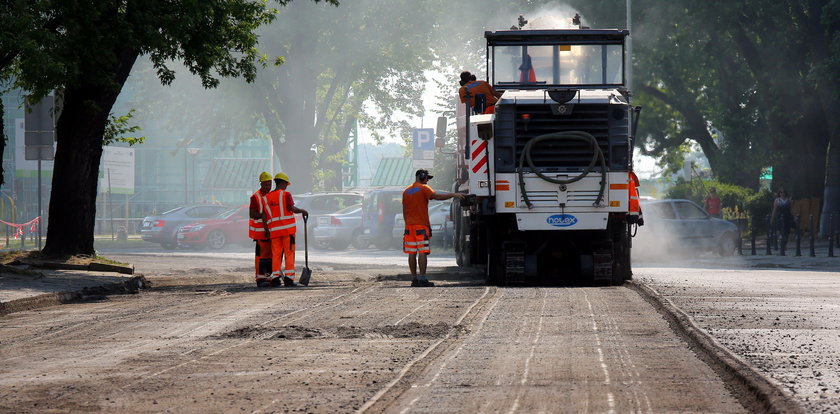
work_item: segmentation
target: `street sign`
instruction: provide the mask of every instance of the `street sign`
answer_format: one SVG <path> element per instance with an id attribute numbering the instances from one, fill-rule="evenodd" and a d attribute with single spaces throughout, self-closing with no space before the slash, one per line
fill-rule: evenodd
<path id="1" fill-rule="evenodd" d="M 25 134 L 25 118 L 17 118 L 14 120 L 15 132 L 15 145 L 14 149 L 15 163 L 15 176 L 19 178 L 33 178 L 37 177 L 38 169 L 38 161 L 29 159 L 26 155 Z M 45 177 L 49 178 L 52 176 L 53 162 L 51 159 L 50 161 L 41 161 L 41 170 Z M 52 148 L 55 149 L 55 143 L 53 143 Z"/>
<path id="2" fill-rule="evenodd" d="M 55 100 L 54 96 L 47 96 L 33 106 L 26 104 L 24 123 L 25 127 L 24 142 L 25 146 L 24 153 L 26 160 L 54 160 L 54 154 L 55 131 L 53 115 Z"/>
<path id="3" fill-rule="evenodd" d="M 412 134 L 414 153 L 413 159 L 434 159 L 434 145 L 435 131 L 431 128 L 424 128 L 422 129 L 413 129 Z"/>
<path id="4" fill-rule="evenodd" d="M 413 161 L 412 159 L 413 168 L 416 169 L 430 169 L 434 168 L 434 161 L 433 159 L 429 160 L 422 160 L 414 159 Z"/>
<path id="5" fill-rule="evenodd" d="M 134 194 L 135 176 L 135 152 L 133 148 L 117 147 L 113 147 L 105 146 L 103 150 L 100 175 L 99 188 L 99 192 L 106 193 L 110 190 L 112 194 Z"/>

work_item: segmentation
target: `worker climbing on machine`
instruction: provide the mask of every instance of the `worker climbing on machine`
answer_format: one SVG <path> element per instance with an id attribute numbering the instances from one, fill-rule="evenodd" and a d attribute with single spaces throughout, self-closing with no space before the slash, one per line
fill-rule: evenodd
<path id="1" fill-rule="evenodd" d="M 263 219 L 263 215 L 268 212 L 267 197 L 271 190 L 272 184 L 272 175 L 267 172 L 263 172 L 259 175 L 260 189 L 253 194 L 250 198 L 249 215 L 249 237 L 255 241 L 255 276 L 257 287 L 265 287 L 269 286 L 271 274 L 271 244 L 269 230 L 267 222 Z"/>
<path id="2" fill-rule="evenodd" d="M 282 280 L 283 285 L 287 287 L 295 287 L 295 269 L 294 265 L 296 225 L 294 214 L 302 214 L 305 220 L 309 214 L 306 210 L 295 207 L 291 193 L 285 190 L 291 183 L 287 174 L 280 172 L 274 178 L 276 189 L 267 195 L 268 214 L 264 214 L 263 219 L 267 221 L 270 234 L 272 258 L 272 270 L 270 282 L 270 286 L 279 286 Z"/>
<path id="3" fill-rule="evenodd" d="M 628 192 L 629 190 L 629 200 L 628 223 L 632 224 L 636 224 L 639 226 L 643 226 L 644 222 L 640 205 L 638 187 L 640 186 L 640 182 L 635 173 L 631 171 L 629 174 Z"/>
<path id="4" fill-rule="evenodd" d="M 402 196 L 403 212 L 405 223 L 404 242 L 404 252 L 408 254 L 409 269 L 412 275 L 411 287 L 431 287 L 435 284 L 429 281 L 426 275 L 427 257 L 430 252 L 430 245 L 429 241 L 432 236 L 428 211 L 428 200 L 445 200 L 453 198 L 463 199 L 465 194 L 457 193 L 436 192 L 426 183 L 433 178 L 426 169 L 418 169 L 415 174 L 416 179 L 414 183 L 405 189 Z M 419 274 L 417 273 L 419 263 Z"/>
<path id="5" fill-rule="evenodd" d="M 497 92 L 488 82 L 476 80 L 476 77 L 468 71 L 463 71 L 460 75 L 460 85 L 459 94 L 461 103 L 465 103 L 467 92 L 470 96 L 470 108 L 478 109 L 480 113 L 490 114 L 494 113 L 495 105 L 500 97 L 502 96 L 502 92 Z M 476 108 L 476 97 L 483 94 L 485 107 L 483 108 Z"/>

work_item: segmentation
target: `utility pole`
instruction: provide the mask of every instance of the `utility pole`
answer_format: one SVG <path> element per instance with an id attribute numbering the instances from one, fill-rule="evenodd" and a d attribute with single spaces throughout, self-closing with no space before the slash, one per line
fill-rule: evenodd
<path id="1" fill-rule="evenodd" d="M 632 6 L 632 0 L 626 0 L 626 27 L 630 34 L 627 38 L 626 45 L 627 52 L 626 55 L 626 61 L 625 66 L 627 79 L 626 80 L 627 84 L 626 86 L 631 92 L 633 91 L 632 84 L 632 76 L 633 72 L 632 65 L 632 31 L 631 27 L 632 21 L 632 12 L 631 14 Z"/>

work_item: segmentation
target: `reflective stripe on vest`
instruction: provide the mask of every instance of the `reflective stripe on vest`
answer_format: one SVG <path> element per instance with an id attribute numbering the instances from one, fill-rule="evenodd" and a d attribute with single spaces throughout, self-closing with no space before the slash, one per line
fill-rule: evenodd
<path id="1" fill-rule="evenodd" d="M 289 210 L 285 203 L 284 190 L 278 189 L 268 194 L 267 198 L 270 215 L 267 221 L 271 237 L 277 237 L 287 235 L 294 234 L 296 230 L 296 226 L 294 213 Z"/>
<path id="2" fill-rule="evenodd" d="M 641 214 L 641 210 L 640 205 L 636 184 L 632 176 L 628 180 L 629 193 L 629 214 L 637 216 Z"/>
<path id="3" fill-rule="evenodd" d="M 268 234 L 265 234 L 265 229 L 262 219 L 253 219 L 249 217 L 249 238 L 256 240 L 268 240 Z M 251 196 L 256 198 L 260 214 L 267 210 L 267 196 L 264 196 L 258 191 Z"/>

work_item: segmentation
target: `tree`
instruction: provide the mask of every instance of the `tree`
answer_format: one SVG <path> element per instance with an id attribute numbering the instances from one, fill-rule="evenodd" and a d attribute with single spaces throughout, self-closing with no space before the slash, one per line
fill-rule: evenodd
<path id="1" fill-rule="evenodd" d="M 32 2 L 17 1 L 15 5 L 26 23 L 23 37 L 30 42 L 17 50 L 14 74 L 17 84 L 30 93 L 30 98 L 36 100 L 58 87 L 64 104 L 56 129 L 58 147 L 56 152 L 45 254 L 53 256 L 73 254 L 94 254 L 93 235 L 97 179 L 105 129 L 110 111 L 138 56 L 148 54 L 162 83 L 169 84 L 176 77 L 169 62 L 180 61 L 208 87 L 217 87 L 220 77 L 242 77 L 253 82 L 258 59 L 255 29 L 273 19 L 275 12 L 264 3 L 245 0 L 171 2 L 160 0 L 128 0 L 121 2 L 99 0 L 82 3 L 58 1 Z M 3 47 L 13 43 L 4 38 Z M 284 6 L 289 0 L 278 0 Z M 337 0 L 324 0 L 336 5 Z"/>

